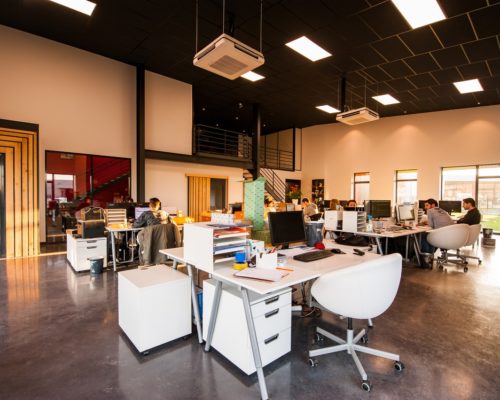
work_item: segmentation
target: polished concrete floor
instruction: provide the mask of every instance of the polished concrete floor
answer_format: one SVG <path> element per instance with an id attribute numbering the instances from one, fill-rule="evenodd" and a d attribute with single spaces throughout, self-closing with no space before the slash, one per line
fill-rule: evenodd
<path id="1" fill-rule="evenodd" d="M 246 376 L 215 351 L 204 353 L 194 334 L 187 340 L 180 339 L 156 349 L 147 356 L 139 356 L 117 325 L 117 275 L 111 271 L 96 277 L 76 273 L 66 264 L 64 255 L 45 255 L 40 257 L 0 262 L 0 399 L 259 399 L 259 391 L 256 375 Z M 374 387 L 369 394 L 360 388 L 361 379 L 349 356 L 344 353 L 322 356 L 316 369 L 307 365 L 306 349 L 311 346 L 314 325 L 322 325 L 342 337 L 346 322 L 325 313 L 320 319 L 293 317 L 292 352 L 265 368 L 270 399 L 500 399 L 500 250 L 478 249 L 484 260 L 482 266 L 471 261 L 468 273 L 451 269 L 447 272 L 406 267 L 397 298 L 390 309 L 376 320 L 374 329 L 370 331 L 369 346 L 399 353 L 407 368 L 401 373 L 395 372 L 392 362 L 367 355 L 359 355 Z M 365 321 L 354 321 L 357 327 L 364 325 Z"/>

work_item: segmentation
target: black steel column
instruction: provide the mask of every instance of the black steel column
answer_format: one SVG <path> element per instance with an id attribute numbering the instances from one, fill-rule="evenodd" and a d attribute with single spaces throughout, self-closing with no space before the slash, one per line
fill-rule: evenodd
<path id="1" fill-rule="evenodd" d="M 293 126 L 292 133 L 292 170 L 295 171 L 296 167 L 295 163 L 296 157 L 296 128 L 297 127 Z"/>
<path id="2" fill-rule="evenodd" d="M 252 148 L 253 170 L 251 171 L 254 180 L 259 177 L 260 167 L 260 154 L 261 132 L 261 121 L 260 104 L 254 103 L 253 106 L 253 115 L 254 133 L 252 143 Z"/>
<path id="3" fill-rule="evenodd" d="M 340 90 L 341 90 L 340 96 L 341 94 L 340 103 L 340 111 L 343 112 L 347 111 L 346 106 L 346 80 L 345 76 L 342 76 L 341 81 L 341 86 Z"/>
<path id="4" fill-rule="evenodd" d="M 136 117 L 137 121 L 136 134 L 136 169 L 137 179 L 136 202 L 145 202 L 145 71 L 144 66 L 141 65 L 136 67 Z"/>

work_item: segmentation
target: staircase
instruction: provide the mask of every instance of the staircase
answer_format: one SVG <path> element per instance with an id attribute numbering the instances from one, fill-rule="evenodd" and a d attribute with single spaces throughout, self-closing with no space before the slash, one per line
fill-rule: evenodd
<path id="1" fill-rule="evenodd" d="M 262 168 L 260 170 L 260 176 L 266 177 L 265 190 L 266 192 L 273 197 L 274 200 L 280 202 L 284 202 L 286 193 L 286 184 L 272 169 Z M 247 170 L 244 170 L 243 177 L 245 181 L 252 181 L 253 177 L 251 173 Z"/>

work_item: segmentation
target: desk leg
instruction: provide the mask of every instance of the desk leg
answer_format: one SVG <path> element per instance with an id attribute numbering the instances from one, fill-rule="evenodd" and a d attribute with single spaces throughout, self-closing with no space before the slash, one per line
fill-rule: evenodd
<path id="1" fill-rule="evenodd" d="M 414 248 L 418 264 L 420 265 L 421 264 L 420 259 L 420 251 L 419 240 L 419 236 L 415 235 L 412 235 L 412 236 L 414 240 Z"/>
<path id="2" fill-rule="evenodd" d="M 409 240 L 409 236 L 411 235 L 407 235 L 406 237 L 405 254 L 405 260 L 403 260 L 407 262 L 409 261 L 408 256 Z"/>
<path id="3" fill-rule="evenodd" d="M 268 396 L 265 379 L 263 371 L 261 358 L 256 334 L 255 327 L 250 305 L 248 293 L 245 288 L 241 288 L 242 295 L 243 299 L 243 303 L 250 339 L 252 350 L 253 355 L 258 378 L 261 395 L 261 399 L 266 400 L 268 399 Z"/>
<path id="4" fill-rule="evenodd" d="M 177 270 L 178 261 L 175 259 L 174 258 L 172 268 L 175 270 Z"/>
<path id="5" fill-rule="evenodd" d="M 187 263 L 186 265 L 189 277 L 190 277 L 191 283 L 191 288 L 192 306 L 195 318 L 196 328 L 197 328 L 198 340 L 200 344 L 203 343 L 201 323 L 200 322 L 200 317 L 198 303 L 195 289 L 193 271 L 192 272 L 192 267 L 191 265 Z"/>
<path id="6" fill-rule="evenodd" d="M 115 238 L 115 234 L 114 232 L 110 232 L 111 234 L 112 256 L 113 268 L 114 272 L 116 272 L 116 249 Z"/>
<path id="7" fill-rule="evenodd" d="M 383 255 L 384 254 L 380 240 L 380 238 L 379 237 L 375 237 L 378 250 L 379 254 Z"/>
<path id="8" fill-rule="evenodd" d="M 206 342 L 205 346 L 205 350 L 207 353 L 210 349 L 212 339 L 215 327 L 222 290 L 222 282 L 217 279 L 215 289 L 213 302 L 212 306 L 212 310 L 211 310 Z"/>
<path id="9" fill-rule="evenodd" d="M 389 239 L 387 236 L 385 239 L 385 253 L 383 254 L 388 254 L 388 245 Z"/>

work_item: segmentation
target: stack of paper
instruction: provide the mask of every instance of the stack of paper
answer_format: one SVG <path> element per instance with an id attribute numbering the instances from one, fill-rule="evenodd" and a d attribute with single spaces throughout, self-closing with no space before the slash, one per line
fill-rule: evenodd
<path id="1" fill-rule="evenodd" d="M 288 272 L 280 270 L 273 269 L 253 268 L 246 268 L 246 269 L 236 272 L 234 275 L 238 277 L 252 278 L 253 279 L 268 281 L 278 281 L 284 276 L 288 275 Z"/>

